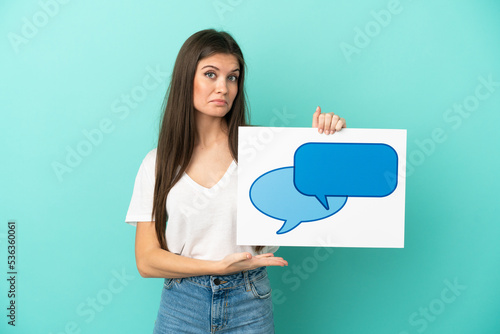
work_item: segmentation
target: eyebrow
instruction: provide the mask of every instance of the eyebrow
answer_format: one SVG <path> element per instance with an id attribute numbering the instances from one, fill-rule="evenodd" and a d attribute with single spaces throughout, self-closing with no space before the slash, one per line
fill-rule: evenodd
<path id="1" fill-rule="evenodd" d="M 215 66 L 211 65 L 205 65 L 205 66 L 200 69 L 203 69 L 209 67 L 213 68 L 219 71 L 220 69 Z M 237 68 L 231 71 L 229 72 L 233 72 L 240 71 L 240 70 L 241 69 Z"/>

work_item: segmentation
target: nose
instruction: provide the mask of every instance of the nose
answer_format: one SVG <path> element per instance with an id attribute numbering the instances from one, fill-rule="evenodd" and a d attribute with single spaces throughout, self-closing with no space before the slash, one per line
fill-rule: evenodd
<path id="1" fill-rule="evenodd" d="M 217 93 L 226 94 L 228 90 L 227 87 L 227 83 L 225 79 L 226 78 L 221 77 L 217 79 L 216 85 L 216 89 Z"/>

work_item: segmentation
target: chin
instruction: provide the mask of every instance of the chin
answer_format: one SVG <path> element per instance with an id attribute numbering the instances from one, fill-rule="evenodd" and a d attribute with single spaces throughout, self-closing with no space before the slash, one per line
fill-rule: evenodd
<path id="1" fill-rule="evenodd" d="M 209 111 L 211 112 L 203 111 L 198 111 L 199 114 L 207 116 L 212 117 L 222 118 L 226 116 L 229 111 L 230 110 L 222 110 L 218 111 Z"/>
<path id="2" fill-rule="evenodd" d="M 226 107 L 225 108 L 219 107 L 215 108 L 208 108 L 204 110 L 197 110 L 199 113 L 205 115 L 215 117 L 223 117 L 228 114 L 228 113 L 230 110 L 230 108 Z"/>

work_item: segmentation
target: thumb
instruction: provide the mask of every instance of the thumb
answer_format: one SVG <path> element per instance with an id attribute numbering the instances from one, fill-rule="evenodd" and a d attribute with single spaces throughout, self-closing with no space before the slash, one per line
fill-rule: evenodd
<path id="1" fill-rule="evenodd" d="M 252 258 L 252 257 L 251 253 L 247 252 L 243 252 L 241 253 L 233 253 L 226 256 L 223 260 L 226 264 L 231 265 L 248 260 Z"/>
<path id="2" fill-rule="evenodd" d="M 240 253 L 238 257 L 238 260 L 241 261 L 247 260 L 252 258 L 252 257 L 251 253 L 245 252 L 241 253 Z"/>
<path id="3" fill-rule="evenodd" d="M 316 110 L 313 115 L 312 126 L 313 128 L 317 128 L 318 127 L 319 117 L 320 113 L 321 115 L 321 108 L 318 106 L 316 109 Z"/>

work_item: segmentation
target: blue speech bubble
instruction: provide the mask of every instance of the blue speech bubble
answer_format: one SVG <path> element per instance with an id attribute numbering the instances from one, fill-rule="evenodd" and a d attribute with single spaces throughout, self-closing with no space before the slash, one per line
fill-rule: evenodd
<path id="1" fill-rule="evenodd" d="M 328 208 L 326 208 L 318 202 L 314 196 L 306 196 L 300 193 L 296 188 L 294 184 L 294 167 L 284 167 L 267 172 L 256 179 L 250 188 L 249 194 L 252 204 L 261 212 L 266 215 L 275 219 L 284 221 L 283 225 L 276 233 L 281 234 L 286 233 L 292 230 L 302 223 L 320 220 L 331 216 L 340 210 L 346 203 L 348 197 L 328 197 L 327 202 Z"/>
<path id="2" fill-rule="evenodd" d="M 392 147 L 386 144 L 362 143 L 305 143 L 296 150 L 294 158 L 294 184 L 299 192 L 308 196 L 315 196 L 325 209 L 329 208 L 328 196 L 375 197 L 383 197 L 392 193 L 397 188 L 398 155 Z"/>

